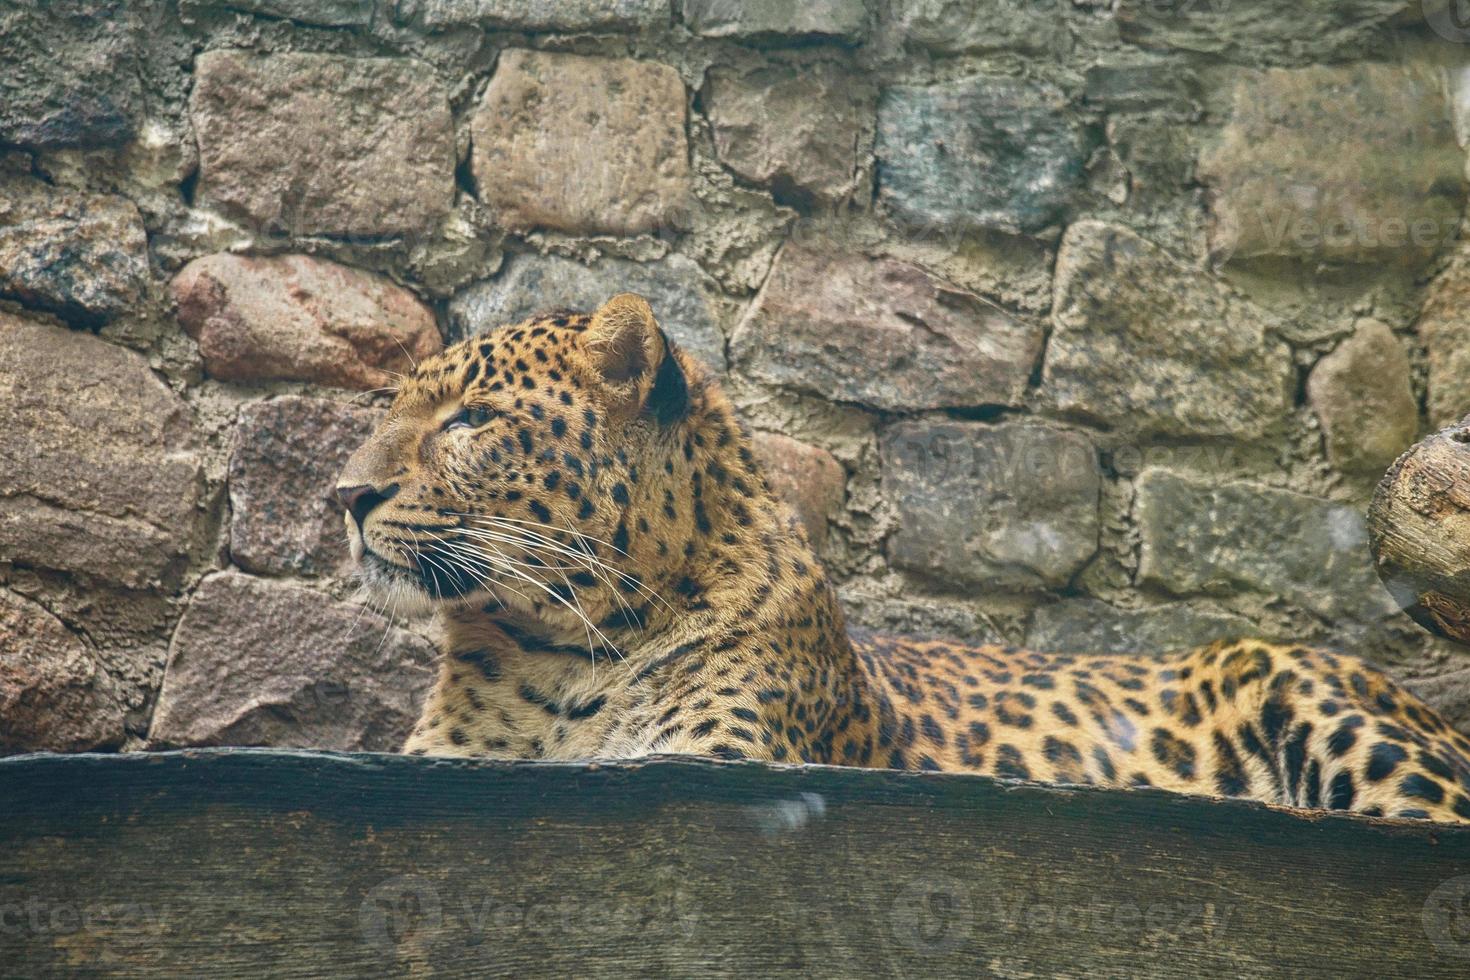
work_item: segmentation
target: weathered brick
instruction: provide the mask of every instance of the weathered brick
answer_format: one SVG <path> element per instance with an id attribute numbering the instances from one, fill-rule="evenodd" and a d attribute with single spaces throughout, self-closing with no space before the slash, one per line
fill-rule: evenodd
<path id="1" fill-rule="evenodd" d="M 71 319 L 89 322 L 112 317 L 132 309 L 145 295 L 149 273 L 146 234 L 137 208 L 127 198 L 58 189 L 27 177 L 0 178 L 0 294 Z"/>
<path id="2" fill-rule="evenodd" d="M 1371 623 L 1393 614 L 1397 607 L 1372 570 L 1364 518 L 1359 508 L 1247 481 L 1216 481 L 1178 475 L 1162 469 L 1148 469 L 1138 478 L 1135 511 L 1140 533 L 1139 583 L 1182 596 L 1197 594 L 1223 595 L 1243 591 L 1281 598 L 1323 616 Z"/>
<path id="3" fill-rule="evenodd" d="M 149 739 L 157 747 L 201 745 L 270 745 L 350 751 L 397 751 L 411 728 L 433 676 L 434 647 L 424 638 L 391 625 L 386 618 L 308 588 L 228 573 L 207 577 L 195 592 L 175 632 Z"/>
<path id="4" fill-rule="evenodd" d="M 682 0 L 683 19 L 691 31 L 704 37 L 733 38 L 774 43 L 819 39 L 852 42 L 860 41 L 867 27 L 868 15 L 866 0 L 805 0 L 798 2 L 782 0 Z"/>
<path id="5" fill-rule="evenodd" d="M 1414 442 L 1418 429 L 1418 405 L 1412 389 L 1411 366 L 1403 347 L 1384 323 L 1368 319 L 1314 367 L 1306 383 L 1309 401 L 1322 426 L 1328 458 L 1340 470 L 1381 476 L 1383 471 Z"/>
<path id="6" fill-rule="evenodd" d="M 124 738 L 124 714 L 109 676 L 99 666 L 85 645 L 40 605 L 0 589 L 0 754 L 30 751 L 79 751 L 120 745 Z"/>
<path id="7" fill-rule="evenodd" d="M 1056 268 L 1052 335 L 1047 348 L 1042 390 L 1064 411 L 1107 422 L 1120 429 L 1160 435 L 1257 437 L 1280 425 L 1290 409 L 1294 372 L 1289 348 L 1270 336 L 1275 318 L 1242 299 L 1214 278 L 1180 262 L 1126 228 L 1086 220 L 1070 226 L 1059 251 Z"/>
<path id="8" fill-rule="evenodd" d="M 755 433 L 752 442 L 752 449 L 765 474 L 772 491 L 791 506 L 800 519 L 814 547 L 820 552 L 827 538 L 829 519 L 840 510 L 845 496 L 846 475 L 841 465 L 832 454 L 823 449 L 780 434 Z"/>
<path id="9" fill-rule="evenodd" d="M 675 253 L 649 264 L 608 257 L 590 266 L 562 257 L 522 253 L 510 256 L 496 277 L 474 285 L 457 294 L 448 305 L 451 338 L 460 339 L 519 322 L 534 314 L 562 307 L 590 313 L 619 292 L 635 292 L 648 299 L 659 322 L 671 339 L 720 374 L 725 372 L 725 342 L 714 297 L 719 289 L 694 261 Z"/>
<path id="10" fill-rule="evenodd" d="M 731 357 L 755 378 L 843 401 L 854 401 L 889 410 L 1017 404 L 1022 397 L 1042 343 L 1042 326 L 1011 315 L 996 305 L 913 265 L 892 259 L 820 252 L 792 243 L 782 250 L 763 290 L 731 338 Z"/>
<path id="11" fill-rule="evenodd" d="M 864 141 L 871 138 L 874 88 L 860 77 L 826 61 L 798 67 L 764 65 L 743 69 L 716 67 L 707 74 L 705 99 L 719 158 L 743 179 L 771 187 L 778 201 L 803 206 L 811 199 L 830 203 L 843 199 L 854 191 Z"/>
<path id="12" fill-rule="evenodd" d="M 676 70 L 666 65 L 630 60 L 514 49 L 502 52 L 496 71 L 472 120 L 473 169 L 480 196 L 506 228 L 518 230 L 540 227 L 568 231 L 630 235 L 684 223 L 690 186 L 685 124 L 685 90 Z"/>
<path id="13" fill-rule="evenodd" d="M 1464 198 L 1464 156 L 1455 139 L 1444 83 L 1436 69 L 1363 63 L 1355 66 L 1241 71 L 1234 83 L 1230 118 L 1218 140 L 1200 155 L 1199 176 L 1212 190 L 1211 250 L 1235 261 L 1264 257 L 1363 263 L 1387 261 L 1419 263 L 1457 235 Z"/>
<path id="14" fill-rule="evenodd" d="M 347 553 L 342 508 L 335 496 L 336 479 L 353 451 L 366 441 L 382 412 L 323 399 L 284 397 L 246 406 L 236 426 L 229 465 L 230 549 L 233 562 L 247 571 L 272 575 L 296 574 L 328 575 L 337 571 Z"/>
<path id="15" fill-rule="evenodd" d="M 181 399 L 153 375 L 143 357 L 81 332 L 75 332 L 0 313 L 0 556 L 14 564 L 68 572 L 134 588 L 178 584 L 197 519 L 201 470 L 188 408 Z"/>
<path id="16" fill-rule="evenodd" d="M 898 509 L 898 527 L 888 546 L 893 563 L 940 579 L 1005 589 L 1064 586 L 1086 563 L 1098 548 L 1100 475 L 1095 446 L 1083 435 L 1031 422 L 1011 422 L 996 426 L 957 422 L 905 422 L 885 430 L 881 442 L 884 491 Z"/>
<path id="17" fill-rule="evenodd" d="M 988 228 L 1014 233 L 1032 233 L 1062 220 L 1083 178 L 1092 140 L 1070 112 L 1064 95 L 1049 84 L 998 76 L 978 76 L 923 87 L 895 86 L 885 90 L 880 99 L 876 150 L 880 201 L 903 223 L 937 231 Z"/>
<path id="18" fill-rule="evenodd" d="M 208 375 L 226 381 L 294 380 L 363 389 L 392 385 L 394 372 L 404 372 L 443 346 L 431 311 L 409 292 L 379 276 L 309 256 L 253 257 L 219 253 L 190 262 L 171 284 L 181 325 L 198 343 Z"/>
<path id="19" fill-rule="evenodd" d="M 447 95 L 428 64 L 405 58 L 356 58 L 333 55 L 288 53 L 262 56 L 222 49 L 199 55 L 190 106 L 199 146 L 199 199 L 274 233 L 376 236 L 423 232 L 449 213 L 454 193 L 454 137 Z"/>

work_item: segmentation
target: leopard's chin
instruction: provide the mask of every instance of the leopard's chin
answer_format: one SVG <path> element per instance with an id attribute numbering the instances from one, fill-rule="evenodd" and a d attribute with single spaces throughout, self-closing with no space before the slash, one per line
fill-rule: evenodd
<path id="1" fill-rule="evenodd" d="M 371 603 L 382 604 L 385 610 L 396 616 L 422 616 L 430 614 L 445 603 L 463 601 L 459 596 L 451 597 L 435 592 L 433 583 L 425 581 L 421 574 L 411 569 L 386 560 L 369 549 L 364 549 L 352 566 L 353 575 Z"/>

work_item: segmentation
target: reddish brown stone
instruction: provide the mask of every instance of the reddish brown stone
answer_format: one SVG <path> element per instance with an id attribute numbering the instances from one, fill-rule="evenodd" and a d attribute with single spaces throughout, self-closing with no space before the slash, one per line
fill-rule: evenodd
<path id="1" fill-rule="evenodd" d="M 285 397 L 245 407 L 236 427 L 229 468 L 229 493 L 231 509 L 230 546 L 233 562 L 248 571 L 265 574 L 329 575 L 337 570 L 346 554 L 342 508 L 334 493 L 336 479 L 351 453 L 367 439 L 382 412 L 323 399 Z"/>
<path id="2" fill-rule="evenodd" d="M 393 385 L 393 374 L 408 372 L 416 362 L 443 346 L 432 312 L 411 293 L 382 277 L 300 254 L 273 258 L 218 254 L 190 262 L 172 282 L 180 323 L 199 344 L 208 375 L 228 381 L 293 380 L 360 389 Z"/>
<path id="3" fill-rule="evenodd" d="M 512 49 L 504 52 L 472 122 L 473 168 L 481 198 L 496 211 L 498 222 L 511 229 L 542 227 L 566 231 L 635 234 L 682 223 L 689 187 L 688 152 L 685 135 L 685 90 L 676 70 L 666 65 L 630 60 Z"/>
<path id="4" fill-rule="evenodd" d="M 186 404 L 151 372 L 144 357 L 87 334 L 0 313 L 0 559 L 19 565 L 75 573 L 133 588 L 174 587 L 185 563 L 198 514 L 200 464 Z"/>
<path id="5" fill-rule="evenodd" d="M 85 645 L 39 604 L 0 590 L 0 753 L 27 751 L 78 751 L 119 745 L 124 737 L 124 716 L 110 677 L 100 669 Z"/>
<path id="6" fill-rule="evenodd" d="M 392 625 L 388 619 L 314 590 L 227 572 L 207 578 L 196 591 L 174 635 L 149 739 L 157 746 L 210 745 L 268 745 L 344 750 L 397 751 L 416 718 L 432 676 L 433 646 L 424 638 Z"/>
<path id="7" fill-rule="evenodd" d="M 190 108 L 200 148 L 200 200 L 269 230 L 294 234 L 383 235 L 423 232 L 449 213 L 453 201 L 454 137 L 448 97 L 429 66 L 407 58 L 364 58 L 298 53 L 255 56 L 241 51 L 221 50 L 200 54 Z"/>
<path id="8" fill-rule="evenodd" d="M 845 470 L 833 455 L 825 450 L 780 434 L 756 433 L 753 439 L 753 452 L 763 468 L 771 489 L 796 511 L 815 547 L 820 550 L 827 537 L 828 519 L 839 511 L 843 504 L 846 482 Z"/>
<path id="9" fill-rule="evenodd" d="M 761 294 L 731 340 L 732 359 L 759 380 L 808 391 L 834 400 L 858 402 L 889 410 L 1019 404 L 1042 344 L 1042 327 L 1011 315 L 997 305 L 910 264 L 892 259 L 828 253 L 789 244 L 781 253 Z"/>

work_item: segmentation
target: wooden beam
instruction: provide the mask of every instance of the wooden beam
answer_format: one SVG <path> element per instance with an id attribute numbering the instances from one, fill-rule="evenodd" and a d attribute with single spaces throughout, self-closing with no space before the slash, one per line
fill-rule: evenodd
<path id="1" fill-rule="evenodd" d="M 1464 421 L 1446 428 L 1411 447 L 1393 465 L 1378 486 L 1369 509 L 1368 522 L 1371 549 L 1378 573 L 1390 593 L 1415 620 L 1435 634 L 1470 645 L 1470 415 Z"/>
<path id="2" fill-rule="evenodd" d="M 474 977 L 777 976 L 1360 976 L 1470 976 L 1470 828 L 1298 812 L 1147 791 L 1046 787 L 971 776 L 680 760 L 591 765 L 475 762 L 267 750 L 203 750 L 146 755 L 28 756 L 0 760 L 0 974 L 28 976 L 106 972 L 136 976 L 323 977 L 414 973 Z"/>

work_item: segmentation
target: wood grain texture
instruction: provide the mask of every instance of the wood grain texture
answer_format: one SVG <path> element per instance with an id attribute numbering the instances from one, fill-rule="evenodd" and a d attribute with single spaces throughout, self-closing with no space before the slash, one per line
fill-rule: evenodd
<path id="1" fill-rule="evenodd" d="M 148 755 L 26 756 L 0 760 L 0 975 L 256 976 L 333 977 L 350 975 L 559 976 L 1366 976 L 1465 977 L 1470 971 L 1470 829 L 1289 811 L 1146 791 L 1118 792 L 1009 783 L 976 776 L 679 760 L 597 765 L 480 762 L 263 750 L 202 750 Z"/>
<path id="2" fill-rule="evenodd" d="M 1470 417 L 1415 444 L 1398 459 L 1377 487 L 1369 510 L 1368 523 L 1372 553 L 1379 576 L 1395 599 L 1415 620 L 1435 634 L 1470 645 Z"/>

